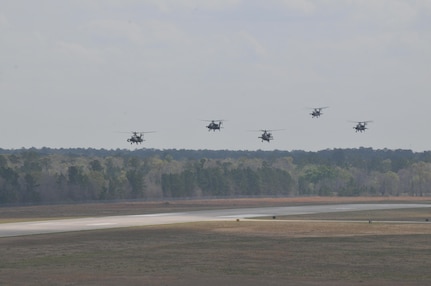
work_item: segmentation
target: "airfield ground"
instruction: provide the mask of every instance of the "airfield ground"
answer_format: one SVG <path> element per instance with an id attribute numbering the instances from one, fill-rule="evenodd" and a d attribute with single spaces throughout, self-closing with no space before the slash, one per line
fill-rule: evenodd
<path id="1" fill-rule="evenodd" d="M 101 216 L 122 215 L 132 215 L 173 212 L 229 208 L 264 207 L 287 206 L 327 204 L 360 203 L 431 203 L 431 197 L 292 197 L 290 198 L 257 198 L 223 199 L 193 200 L 155 201 L 150 202 L 144 201 L 136 201 L 104 203 L 68 204 L 51 205 L 8 207 L 0 207 L 0 223 L 22 221 L 52 219 Z"/>
<path id="2" fill-rule="evenodd" d="M 307 215 L 236 221 L 190 223 L 158 226 L 152 226 L 0 238 L 0 285 L 220 285 L 429 285 L 431 281 L 431 224 L 426 221 L 431 218 L 431 208 L 408 209 Z M 281 206 L 286 205 L 367 202 L 385 203 L 392 202 L 431 203 L 427 198 L 310 198 L 304 199 L 293 198 L 289 199 L 274 199 L 186 201 L 147 203 L 90 204 L 78 205 L 17 207 L 0 208 L 1 222 L 85 216 L 100 216 L 217 208 Z"/>

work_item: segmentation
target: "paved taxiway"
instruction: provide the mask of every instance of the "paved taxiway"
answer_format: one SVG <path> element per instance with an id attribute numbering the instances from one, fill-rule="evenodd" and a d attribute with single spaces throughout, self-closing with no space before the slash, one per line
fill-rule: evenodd
<path id="1" fill-rule="evenodd" d="M 165 213 L 138 215 L 80 218 L 74 219 L 67 219 L 0 224 L 0 237 L 16 236 L 75 231 L 90 230 L 113 228 L 139 226 L 170 224 L 191 222 L 214 221 L 253 218 L 253 217 L 278 216 L 320 213 L 351 211 L 378 210 L 391 209 L 431 207 L 431 205 L 425 204 L 339 204 L 335 205 L 288 206 L 284 207 L 249 208 L 231 209 L 227 209 L 200 211 L 194 211 L 178 213 Z"/>

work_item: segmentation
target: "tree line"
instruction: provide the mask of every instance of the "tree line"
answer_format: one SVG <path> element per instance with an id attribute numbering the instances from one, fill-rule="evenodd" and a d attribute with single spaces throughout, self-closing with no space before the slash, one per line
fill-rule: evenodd
<path id="1" fill-rule="evenodd" d="M 0 204 L 45 203 L 145 199 L 257 196 L 310 196 L 314 195 L 327 196 L 398 196 L 402 195 L 423 196 L 431 195 L 431 152 L 413 152 L 409 150 L 374 150 L 370 148 L 321 150 L 317 152 L 295 151 L 285 151 L 175 150 L 142 149 L 133 151 L 125 150 L 67 149 L 30 149 L 8 150 L 0 149 Z"/>

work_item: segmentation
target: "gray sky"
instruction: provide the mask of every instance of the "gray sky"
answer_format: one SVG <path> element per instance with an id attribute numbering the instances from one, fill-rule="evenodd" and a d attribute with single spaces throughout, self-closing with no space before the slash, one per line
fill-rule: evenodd
<path id="1" fill-rule="evenodd" d="M 135 149 L 126 140 L 129 135 L 118 131 L 158 131 L 147 135 L 143 147 L 162 149 L 307 150 L 366 147 L 396 149 L 431 150 L 430 114 L 431 100 L 431 1 L 366 0 L 360 1 L 264 0 L 147 0 L 102 0 L 46 1 L 0 0 L 0 148 L 18 149 L 24 147 Z M 227 119 L 221 132 L 208 132 L 202 119 Z M 261 133 L 247 130 L 285 129 L 274 133 L 275 140 L 268 144 L 257 138 Z M 373 120 L 366 133 L 354 133 L 352 121 Z M 329 106 L 322 117 L 312 119 L 308 107 Z"/>

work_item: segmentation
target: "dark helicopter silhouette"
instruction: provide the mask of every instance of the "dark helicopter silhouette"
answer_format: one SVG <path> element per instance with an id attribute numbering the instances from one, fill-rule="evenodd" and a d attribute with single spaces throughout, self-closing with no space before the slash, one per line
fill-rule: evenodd
<path id="1" fill-rule="evenodd" d="M 263 141 L 261 142 L 265 141 L 269 142 L 274 139 L 271 132 L 270 131 L 272 130 L 260 130 L 264 132 L 262 134 L 259 138 Z"/>
<path id="2" fill-rule="evenodd" d="M 218 130 L 220 131 L 222 127 L 222 124 L 224 120 L 203 120 L 206 121 L 211 122 L 205 127 L 208 128 L 208 131 L 213 131 Z M 218 123 L 215 122 L 218 121 Z"/>
<path id="3" fill-rule="evenodd" d="M 142 137 L 144 137 L 144 133 L 153 133 L 156 131 L 139 132 L 137 132 L 133 131 L 131 137 L 127 139 L 127 143 L 128 142 L 132 144 L 139 144 L 146 140 Z"/>
<path id="4" fill-rule="evenodd" d="M 323 108 L 324 109 L 329 108 L 327 107 L 319 107 L 317 108 L 311 108 L 314 110 L 309 114 L 312 115 L 312 118 L 319 117 L 324 114 L 321 112 Z"/>
<path id="5" fill-rule="evenodd" d="M 367 129 L 369 129 L 365 126 L 369 123 L 373 121 L 357 121 L 356 124 L 357 122 L 356 126 L 353 127 L 354 130 L 355 128 L 355 132 L 363 132 Z"/>
<path id="6" fill-rule="evenodd" d="M 263 132 L 261 136 L 257 137 L 263 141 L 261 142 L 266 141 L 269 143 L 272 140 L 274 140 L 274 138 L 272 134 L 273 131 L 277 131 L 282 130 L 284 129 L 278 129 L 274 130 L 255 130 L 253 131 L 258 131 Z"/>

